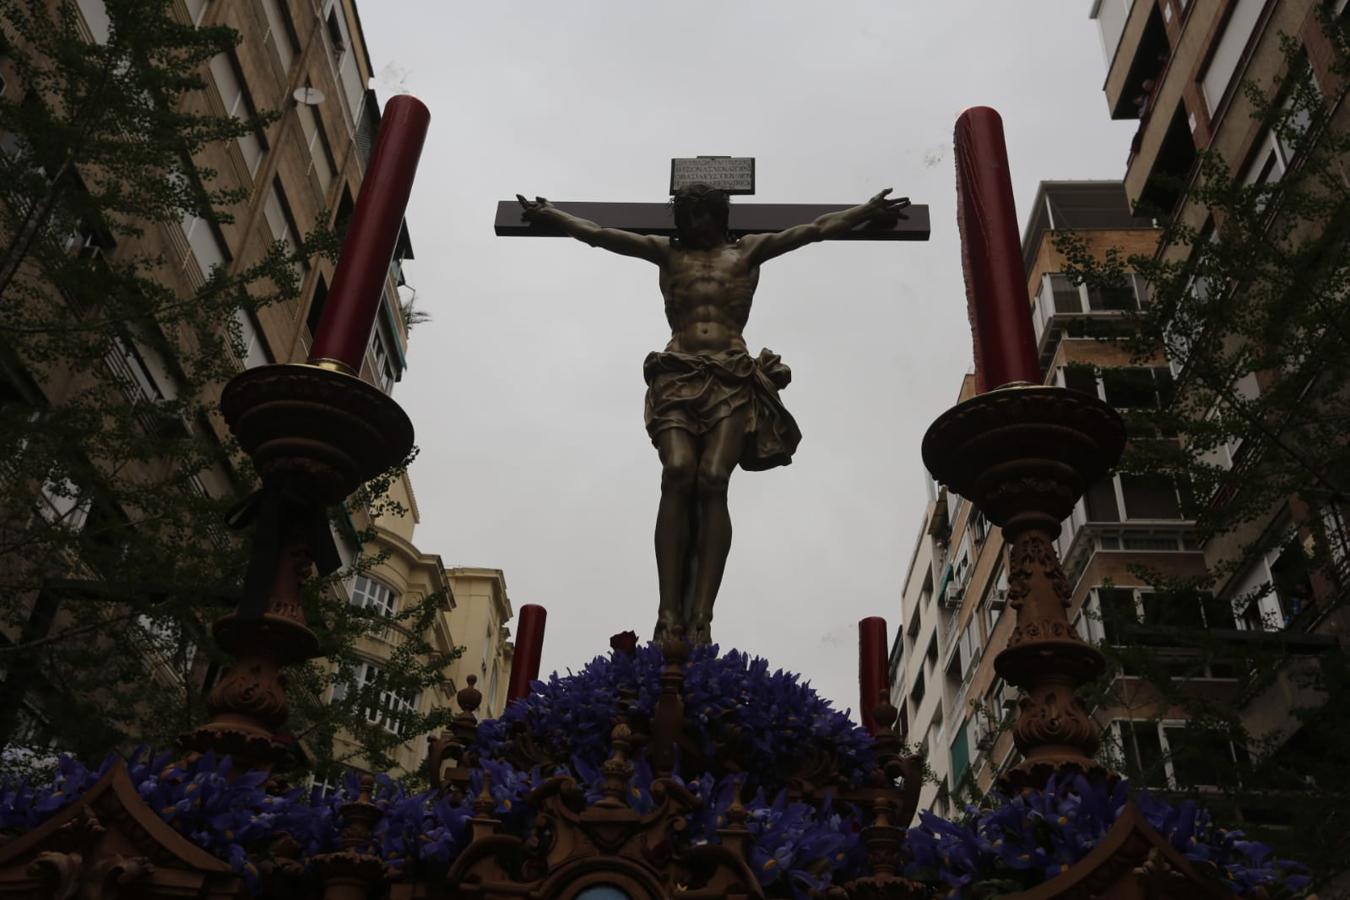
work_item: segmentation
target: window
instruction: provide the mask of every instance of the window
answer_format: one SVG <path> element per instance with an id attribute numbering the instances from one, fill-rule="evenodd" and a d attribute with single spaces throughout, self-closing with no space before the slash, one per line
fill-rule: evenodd
<path id="1" fill-rule="evenodd" d="M 1175 483 L 1165 476 L 1122 474 L 1102 479 L 1090 485 L 1081 502 L 1088 521 L 1097 523 L 1146 520 L 1182 520 L 1180 496 Z"/>
<path id="2" fill-rule="evenodd" d="M 335 58 L 341 56 L 346 50 L 345 30 L 340 22 L 338 9 L 334 6 L 329 9 L 326 21 L 329 39 Z"/>
<path id="3" fill-rule="evenodd" d="M 366 575 L 356 575 L 351 590 L 351 604 L 360 608 L 369 609 L 388 617 L 393 617 L 397 613 L 399 595 L 392 588 Z"/>
<path id="4" fill-rule="evenodd" d="M 311 798 L 316 799 L 324 799 L 336 794 L 342 786 L 343 780 L 343 774 L 335 772 L 321 778 L 316 775 L 311 777 Z"/>
<path id="5" fill-rule="evenodd" d="M 1118 479 L 1127 519 L 1181 519 L 1180 504 L 1175 484 L 1170 477 L 1153 475 L 1121 474 Z"/>
<path id="6" fill-rule="evenodd" d="M 1131 624 L 1189 628 L 1232 629 L 1236 626 L 1234 616 L 1230 603 L 1207 592 L 1180 590 L 1164 593 L 1144 589 L 1114 588 L 1096 588 L 1106 640 L 1115 643 L 1123 643 L 1123 628 Z"/>
<path id="7" fill-rule="evenodd" d="M 494 660 L 491 669 L 488 685 L 488 689 L 484 699 L 485 705 L 485 713 L 486 717 L 490 718 L 494 715 L 493 702 L 497 692 L 498 674 L 498 663 Z"/>
<path id="8" fill-rule="evenodd" d="M 289 254 L 294 255 L 298 252 L 299 239 L 291 212 L 278 178 L 274 178 L 272 186 L 264 202 L 264 215 L 274 240 L 284 243 Z M 296 262 L 290 265 L 298 283 L 303 279 L 303 262 Z"/>
<path id="9" fill-rule="evenodd" d="M 194 25 L 199 25 L 203 19 L 210 0 L 185 0 L 191 20 Z"/>
<path id="10" fill-rule="evenodd" d="M 1216 113 L 1225 96 L 1248 43 L 1255 29 L 1265 0 L 1236 0 L 1220 37 L 1215 44 L 1208 64 L 1201 79 L 1203 93 L 1211 116 Z"/>
<path id="11" fill-rule="evenodd" d="M 233 321 L 238 330 L 237 343 L 234 349 L 238 360 L 245 369 L 272 363 L 272 357 L 257 321 L 252 312 L 240 306 L 233 312 Z"/>
<path id="12" fill-rule="evenodd" d="M 338 71 L 338 79 L 343 89 L 348 112 L 354 125 L 361 117 L 366 87 L 360 76 L 355 53 L 351 48 L 351 40 L 343 9 L 339 3 L 329 0 L 325 17 L 325 34 L 329 44 L 331 58 Z"/>
<path id="13" fill-rule="evenodd" d="M 268 31 L 264 39 L 264 43 L 271 43 L 284 72 L 289 72 L 295 55 L 298 51 L 299 47 L 289 14 L 285 7 L 285 0 L 261 0 L 268 23 Z"/>
<path id="14" fill-rule="evenodd" d="M 960 660 L 960 672 L 962 683 L 969 677 L 980 657 L 983 645 L 980 635 L 977 618 L 972 616 L 958 637 L 958 649 Z"/>
<path id="15" fill-rule="evenodd" d="M 959 785 L 971 761 L 967 729 L 963 727 L 958 727 L 950 748 L 951 758 L 951 783 L 954 788 Z"/>
<path id="16" fill-rule="evenodd" d="M 1168 755 L 1172 783 L 1175 788 L 1214 787 L 1235 782 L 1240 772 L 1250 761 L 1246 748 L 1222 735 L 1192 724 L 1166 724 L 1162 725 L 1163 743 Z"/>
<path id="17" fill-rule="evenodd" d="M 1162 721 L 1114 720 L 1106 736 L 1118 751 L 1125 764 L 1126 773 L 1137 783 L 1155 788 L 1175 790 L 1198 787 L 1214 787 L 1235 782 L 1239 771 L 1249 762 L 1246 750 L 1225 737 L 1183 722 Z"/>
<path id="18" fill-rule="evenodd" d="M 369 347 L 370 365 L 376 385 L 386 394 L 391 393 L 394 385 L 398 379 L 398 370 L 390 349 L 391 338 L 382 315 L 373 328 Z"/>
<path id="19" fill-rule="evenodd" d="M 242 121 L 251 122 L 255 115 L 252 103 L 235 63 L 229 54 L 221 53 L 212 58 L 209 66 L 226 113 Z M 264 145 L 258 133 L 252 130 L 236 138 L 250 176 L 255 175 L 264 154 Z"/>
<path id="20" fill-rule="evenodd" d="M 1093 366 L 1085 364 L 1070 364 L 1062 367 L 1059 371 L 1061 386 L 1087 394 L 1095 397 L 1099 396 L 1096 370 Z"/>
<path id="21" fill-rule="evenodd" d="M 917 716 L 919 705 L 924 697 L 925 689 L 925 677 L 923 668 L 919 667 L 916 673 L 913 686 L 910 692 L 910 700 L 913 705 L 915 715 Z"/>
<path id="22" fill-rule="evenodd" d="M 1088 489 L 1083 498 L 1088 521 L 1099 522 L 1116 522 L 1121 521 L 1115 493 L 1115 480 L 1111 477 L 1107 477 L 1092 484 Z"/>
<path id="23" fill-rule="evenodd" d="M 1059 313 L 1083 313 L 1082 293 L 1080 286 L 1069 279 L 1066 275 L 1056 273 L 1045 276 L 1050 283 L 1054 312 Z"/>
<path id="24" fill-rule="evenodd" d="M 1227 594 L 1234 608 L 1239 610 L 1237 628 L 1255 631 L 1272 631 L 1284 629 L 1313 602 L 1310 574 L 1310 564 L 1300 542 L 1295 535 L 1285 543 L 1257 556 L 1244 573 L 1236 579 Z"/>
<path id="25" fill-rule="evenodd" d="M 87 518 L 90 507 L 90 501 L 82 495 L 78 487 L 69 478 L 49 476 L 41 486 L 40 493 L 42 501 L 38 508 L 39 514 L 49 523 L 60 527 L 72 533 L 81 531 Z"/>
<path id="26" fill-rule="evenodd" d="M 1044 316 L 1091 313 L 1115 313 L 1139 309 L 1140 288 L 1133 275 L 1129 275 L 1125 284 L 1105 286 L 1091 286 L 1074 282 L 1064 273 L 1050 273 L 1045 275 L 1037 295 L 1037 304 Z"/>
<path id="27" fill-rule="evenodd" d="M 1172 397 L 1172 377 L 1168 367 L 1120 367 L 1103 369 L 1101 373 L 1102 399 L 1118 409 L 1164 409 L 1170 404 Z"/>
<path id="28" fill-rule="evenodd" d="M 971 517 L 970 522 L 969 529 L 976 543 L 980 545 L 987 537 L 990 530 L 990 525 L 988 520 L 980 510 L 974 510 Z"/>
<path id="29" fill-rule="evenodd" d="M 971 571 L 971 535 L 968 529 L 963 537 L 956 558 L 956 562 L 953 569 L 953 576 L 952 581 L 959 599 L 960 592 L 964 590 Z"/>
<path id="30" fill-rule="evenodd" d="M 1142 721 L 1116 720 L 1112 725 L 1114 740 L 1125 762 L 1127 773 L 1133 776 L 1134 783 L 1156 788 L 1168 787 L 1171 780 L 1170 766 L 1166 764 L 1160 725 L 1152 721 Z"/>
<path id="31" fill-rule="evenodd" d="M 361 662 L 354 665 L 352 682 L 335 682 L 330 702 L 337 702 L 345 699 L 352 691 L 369 693 L 371 705 L 365 709 L 365 717 L 370 723 L 379 725 L 395 735 L 401 735 L 410 716 L 414 715 L 421 695 L 415 692 L 397 692 L 383 688 L 384 673 L 381 668 L 371 663 Z"/>
<path id="32" fill-rule="evenodd" d="M 1008 578 L 1006 568 L 1000 559 L 997 570 L 990 582 L 991 586 L 984 599 L 986 623 L 986 634 L 992 637 L 994 630 L 1002 616 L 1007 605 L 1008 587 Z"/>
<path id="33" fill-rule="evenodd" d="M 336 168 L 331 149 L 315 106 L 301 102 L 296 108 L 306 145 L 310 155 L 310 169 L 315 175 L 325 197 L 333 179 Z"/>
<path id="34" fill-rule="evenodd" d="M 1244 187 L 1258 187 L 1279 182 L 1287 168 L 1287 161 L 1283 151 L 1273 132 L 1266 131 L 1258 143 L 1257 150 L 1242 179 Z M 1268 198 L 1264 196 L 1257 201 L 1259 209 L 1263 209 Z"/>
<path id="35" fill-rule="evenodd" d="M 348 187 L 344 185 L 337 209 L 333 225 L 335 235 L 339 242 L 344 239 L 353 214 L 355 205 Z"/>
<path id="36" fill-rule="evenodd" d="M 213 224 L 205 218 L 188 212 L 181 221 L 180 226 L 196 264 L 198 278 L 202 280 L 209 278 L 213 269 L 225 266 L 229 257 L 224 243 Z"/>
<path id="37" fill-rule="evenodd" d="M 311 339 L 317 334 L 326 300 L 327 289 L 325 281 L 321 275 L 317 280 L 306 318 L 306 323 Z"/>

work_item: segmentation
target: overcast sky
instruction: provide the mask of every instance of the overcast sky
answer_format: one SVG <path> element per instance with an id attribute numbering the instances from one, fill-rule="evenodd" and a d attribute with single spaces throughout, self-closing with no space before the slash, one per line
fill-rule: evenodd
<path id="1" fill-rule="evenodd" d="M 1103 94 L 1104 62 L 1087 0 L 747 2 L 447 2 L 382 0 L 361 5 L 381 102 L 404 90 L 427 102 L 433 118 L 408 217 L 416 259 L 404 269 L 431 321 L 412 332 L 408 370 L 395 393 L 415 421 L 421 453 L 412 473 L 422 517 L 415 542 L 451 564 L 502 568 L 513 604 L 538 603 L 549 609 L 543 671 L 575 667 L 608 648 L 608 636 L 630 628 L 649 638 L 658 601 L 651 534 L 659 495 L 659 462 L 642 425 L 642 358 L 669 338 L 654 266 L 563 239 L 496 238 L 491 230 L 495 203 L 518 192 L 561 200 L 665 202 L 670 157 L 718 154 L 756 157 L 758 194 L 744 202 L 854 203 L 887 186 L 931 208 L 933 234 L 928 243 L 826 243 L 766 263 L 746 335 L 752 354 L 766 346 L 781 354 L 795 378 L 782 397 L 805 435 L 791 467 L 733 475 L 730 496 L 735 537 L 716 611 L 714 639 L 801 673 L 840 707 L 857 707 L 857 620 L 879 614 L 898 629 L 900 592 L 927 496 L 918 445 L 928 424 L 952 403 L 972 359 L 956 227 L 952 132 L 962 108 L 993 105 L 1004 117 L 1020 224 L 1041 180 L 1121 177 L 1133 123 L 1110 122 Z"/>

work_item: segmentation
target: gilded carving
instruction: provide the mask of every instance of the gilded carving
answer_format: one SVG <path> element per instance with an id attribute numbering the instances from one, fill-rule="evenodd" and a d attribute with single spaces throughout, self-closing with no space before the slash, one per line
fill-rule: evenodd
<path id="1" fill-rule="evenodd" d="M 275 665 L 255 659 L 237 662 L 229 668 L 221 681 L 212 691 L 206 704 L 213 716 L 225 713 L 251 718 L 274 730 L 284 723 L 288 714 L 288 708 L 283 681 Z"/>
<path id="2" fill-rule="evenodd" d="M 1046 535 L 1035 530 L 1019 535 L 1009 549 L 1009 602 L 1012 607 L 1020 610 L 1031 595 L 1034 581 L 1038 575 L 1045 580 L 1062 606 L 1067 609 L 1072 594 L 1072 590 L 1053 543 Z"/>
<path id="3" fill-rule="evenodd" d="M 1083 701 L 1069 690 L 1052 688 L 1023 695 L 1019 703 L 1020 713 L 1014 727 L 1014 739 L 1018 749 L 1026 755 L 1034 748 L 1046 745 L 1066 745 L 1081 750 L 1089 759 L 1095 752 L 1098 745 L 1097 730 Z"/>

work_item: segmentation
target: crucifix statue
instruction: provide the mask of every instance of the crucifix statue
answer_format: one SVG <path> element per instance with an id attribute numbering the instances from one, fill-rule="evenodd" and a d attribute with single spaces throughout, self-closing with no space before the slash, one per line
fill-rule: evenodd
<path id="1" fill-rule="evenodd" d="M 654 535 L 660 597 L 655 639 L 681 631 L 696 643 L 710 643 L 713 609 L 733 536 L 727 503 L 728 481 L 734 469 L 761 470 L 789 463 L 802 434 L 778 395 L 791 379 L 789 368 L 769 349 L 752 356 L 743 337 L 762 263 L 813 242 L 862 234 L 870 224 L 873 235 L 927 237 L 926 209 L 914 221 L 904 215 L 909 200 L 888 197 L 888 188 L 857 207 L 827 208 L 805 224 L 735 228 L 727 190 L 695 182 L 673 190 L 673 229 L 636 204 L 615 204 L 608 219 L 640 224 L 646 216 L 646 228 L 596 222 L 540 198 L 531 201 L 517 194 L 523 221 L 622 255 L 645 259 L 658 267 L 660 287 L 672 336 L 664 350 L 649 353 L 644 363 L 646 428 L 662 463 L 661 496 Z M 903 216 L 909 228 L 898 227 Z"/>

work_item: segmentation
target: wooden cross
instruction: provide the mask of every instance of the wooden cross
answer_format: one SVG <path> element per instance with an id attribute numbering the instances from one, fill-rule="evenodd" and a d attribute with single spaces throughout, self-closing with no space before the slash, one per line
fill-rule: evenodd
<path id="1" fill-rule="evenodd" d="M 558 209 L 601 225 L 641 234 L 671 236 L 676 233 L 670 203 L 608 202 L 549 202 Z M 733 202 L 730 207 L 729 230 L 735 236 L 780 231 L 793 226 L 812 222 L 822 215 L 847 209 L 856 204 L 792 204 L 772 203 L 754 204 Z M 924 241 L 930 238 L 929 206 L 913 204 L 905 208 L 893 223 L 871 223 L 829 239 L 834 240 L 897 241 Z M 530 223 L 522 219 L 520 202 L 513 199 L 498 201 L 494 227 L 497 236 L 566 237 L 560 228 L 539 222 Z"/>
<path id="2" fill-rule="evenodd" d="M 600 225 L 646 235 L 673 236 L 676 232 L 670 203 L 594 202 L 551 202 L 553 206 L 574 216 L 592 221 Z M 731 204 L 728 230 L 736 236 L 780 231 L 796 225 L 813 222 L 822 215 L 847 209 L 855 204 Z M 732 194 L 752 194 L 754 190 L 754 160 L 749 158 L 700 157 L 672 160 L 671 193 L 681 181 L 698 180 L 726 190 Z M 929 208 L 925 205 L 909 205 L 893 221 L 873 222 L 829 239 L 835 240 L 916 241 L 928 240 L 930 234 Z M 542 222 L 523 221 L 519 201 L 503 200 L 498 203 L 494 227 L 497 236 L 566 236 L 561 228 Z M 724 162 L 742 165 L 727 167 L 738 170 L 722 175 L 701 167 Z M 711 177 L 698 177 L 702 172 Z"/>

